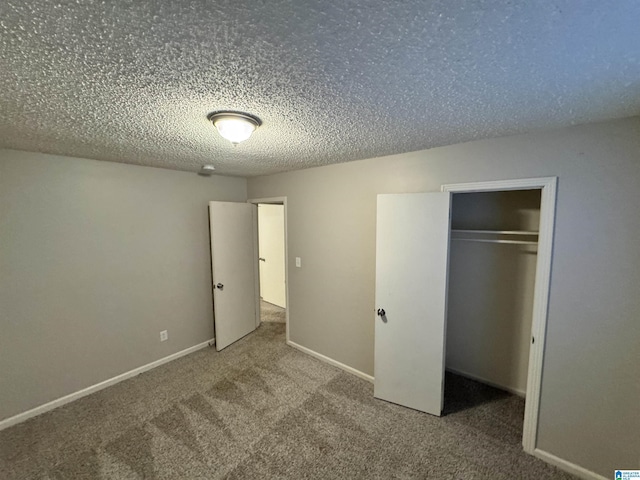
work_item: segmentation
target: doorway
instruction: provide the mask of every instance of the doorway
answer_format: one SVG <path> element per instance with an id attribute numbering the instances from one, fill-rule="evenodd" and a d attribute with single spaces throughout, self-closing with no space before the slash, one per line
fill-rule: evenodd
<path id="1" fill-rule="evenodd" d="M 517 321 L 502 324 L 511 329 L 506 356 L 510 356 L 513 362 L 510 368 L 497 373 L 493 380 L 482 374 L 475 375 L 482 385 L 497 386 L 500 390 L 484 390 L 487 395 L 501 396 L 504 391 L 524 397 L 524 410 L 522 444 L 527 453 L 534 454 L 536 443 L 546 328 L 556 200 L 557 177 L 538 178 L 443 185 L 441 190 L 452 194 L 451 250 L 450 267 L 459 269 L 465 260 L 464 255 L 455 257 L 454 244 L 503 246 L 513 249 L 498 261 L 498 271 L 494 273 L 495 281 L 504 285 L 511 291 L 506 302 L 499 288 L 494 290 L 495 301 L 482 296 L 482 288 L 475 295 L 487 314 L 501 310 Z M 452 378 L 451 373 L 456 370 L 453 351 L 447 354 L 448 379 L 451 384 L 460 386 L 460 378 Z M 496 365 L 498 361 L 485 356 L 485 366 Z M 452 347 L 459 338 L 446 338 L 447 348 Z M 499 320 L 492 330 L 499 336 L 505 332 L 496 333 L 501 328 Z M 493 257 L 497 259 L 500 252 L 491 252 L 487 258 L 486 251 L 484 260 Z M 454 272 L 449 274 L 462 279 L 463 271 Z M 474 373 L 458 368 L 458 373 L 467 373 L 473 379 Z M 464 320 L 453 327 L 464 329 Z M 491 339 L 490 329 L 484 331 L 485 337 Z M 515 274 L 519 277 L 509 283 Z M 464 287 L 456 293 L 464 293 Z M 448 324 L 446 334 L 450 333 Z"/>
<path id="2" fill-rule="evenodd" d="M 535 455 L 550 280 L 557 177 L 539 178 L 443 185 L 441 193 L 379 194 L 377 199 L 376 260 L 374 378 L 374 397 L 438 416 L 442 415 L 444 403 L 445 356 L 450 240 L 453 235 L 494 235 L 487 226 L 458 228 L 457 233 L 451 230 L 451 198 L 456 193 L 497 192 L 519 190 L 537 190 L 539 194 L 539 230 L 513 233 L 517 238 L 498 239 L 500 243 L 521 244 L 537 243 L 530 335 L 523 336 L 529 344 L 522 444 L 526 452 Z M 478 243 L 488 240 L 483 236 Z"/>
<path id="3" fill-rule="evenodd" d="M 445 378 L 443 414 L 460 416 L 482 424 L 490 435 L 504 435 L 507 429 L 513 442 L 522 440 L 530 345 L 540 212 L 541 189 L 486 192 L 454 193 L 451 199 L 451 234 L 450 238 L 446 337 Z"/>
<path id="4" fill-rule="evenodd" d="M 259 323 L 255 326 L 266 325 L 270 328 L 278 329 L 280 324 L 286 331 L 287 341 L 289 336 L 288 320 L 287 263 L 286 218 L 286 197 L 258 199 L 252 199 L 248 202 L 257 205 L 258 259 L 257 257 L 259 285 Z"/>

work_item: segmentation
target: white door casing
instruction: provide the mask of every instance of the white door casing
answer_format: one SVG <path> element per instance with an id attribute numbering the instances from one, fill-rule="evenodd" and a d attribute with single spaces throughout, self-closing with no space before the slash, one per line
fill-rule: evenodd
<path id="1" fill-rule="evenodd" d="M 289 294 L 289 285 L 287 280 L 288 274 L 288 246 L 287 223 L 288 208 L 287 203 L 287 197 L 268 197 L 248 199 L 247 202 L 254 205 L 265 204 L 277 204 L 283 206 L 284 228 L 284 259 L 285 281 L 285 305 L 286 331 L 285 336 L 287 344 L 292 344 L 290 337 L 290 323 Z M 256 317 L 256 329 L 260 324 L 260 316 L 259 281 L 259 273 L 256 274 L 256 310 L 258 314 Z M 255 265 L 256 273 L 259 269 L 258 264 L 258 254 L 256 249 L 256 258 Z M 256 221 L 255 226 L 257 239 L 257 232 L 258 226 Z"/>
<path id="2" fill-rule="evenodd" d="M 257 323 L 256 297 L 257 299 L 255 262 L 257 246 L 255 241 L 256 233 L 254 226 L 257 221 L 257 206 L 246 203 L 222 202 L 209 202 L 213 290 L 214 322 L 216 349 L 219 351 L 255 330 Z"/>
<path id="3" fill-rule="evenodd" d="M 558 177 L 542 177 L 453 184 L 442 185 L 442 191 L 454 193 L 461 192 L 479 192 L 536 189 L 541 189 L 540 219 L 532 325 L 531 329 L 532 341 L 530 347 L 526 394 L 525 413 L 523 432 L 523 443 L 524 451 L 549 461 L 540 450 L 536 449 L 538 422 L 542 381 L 542 376 L 551 276 L 551 267 L 553 252 L 553 242 L 555 223 L 555 211 Z"/>
<path id="4" fill-rule="evenodd" d="M 376 315 L 375 326 L 374 397 L 436 415 L 441 415 L 443 404 L 444 366 L 449 238 L 450 226 L 450 194 L 446 193 L 378 194 L 376 238 L 376 310 L 384 309 L 385 315 Z"/>

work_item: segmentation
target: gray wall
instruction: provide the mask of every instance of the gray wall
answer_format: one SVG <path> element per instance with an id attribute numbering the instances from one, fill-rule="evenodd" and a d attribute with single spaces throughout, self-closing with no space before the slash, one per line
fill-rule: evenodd
<path id="1" fill-rule="evenodd" d="M 246 179 L 219 177 L 204 178 L 191 173 L 6 150 L 0 150 L 0 419 L 6 418 L 210 339 L 213 335 L 207 202 L 211 200 L 246 201 Z M 159 343 L 159 331 L 169 331 L 169 341 Z"/>
<path id="2" fill-rule="evenodd" d="M 288 196 L 290 334 L 293 341 L 371 375 L 373 371 L 374 296 L 376 197 L 378 193 L 437 191 L 443 183 L 549 176 L 559 176 L 554 252 L 542 392 L 538 447 L 557 456 L 609 477 L 614 468 L 640 468 L 640 322 L 637 317 L 640 310 L 640 251 L 637 246 L 640 238 L 640 118 L 635 118 L 553 131 L 488 140 L 393 156 L 249 179 L 249 198 Z M 302 256 L 302 268 L 295 268 L 295 256 Z"/>

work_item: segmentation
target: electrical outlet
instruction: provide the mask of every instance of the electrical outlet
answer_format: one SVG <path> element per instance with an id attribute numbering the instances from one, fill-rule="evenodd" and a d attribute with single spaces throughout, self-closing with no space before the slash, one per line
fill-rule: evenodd
<path id="1" fill-rule="evenodd" d="M 168 340 L 168 331 L 166 330 L 164 330 L 160 332 L 160 341 L 163 342 Z"/>

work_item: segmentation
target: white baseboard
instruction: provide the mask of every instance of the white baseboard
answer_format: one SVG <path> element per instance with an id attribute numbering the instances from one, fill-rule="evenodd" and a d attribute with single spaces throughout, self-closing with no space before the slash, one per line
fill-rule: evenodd
<path id="1" fill-rule="evenodd" d="M 341 369 L 358 377 L 373 383 L 374 377 L 364 373 L 360 371 L 312 350 L 306 347 L 304 347 L 289 340 L 287 343 L 290 346 L 304 353 L 314 357 L 324 362 Z"/>
<path id="2" fill-rule="evenodd" d="M 129 371 L 107 380 L 52 401 L 27 411 L 0 421 L 0 431 L 7 428 L 91 394 L 174 360 L 214 344 L 212 339 Z M 542 460 L 584 480 L 607 480 L 607 478 L 539 449 L 535 449 L 533 455 Z M 302 352 L 372 383 L 374 382 L 374 377 L 291 341 L 286 341 L 288 345 Z M 524 392 L 519 391 L 502 386 L 473 375 L 453 369 L 447 368 L 451 372 L 506 390 L 518 395 L 524 396 Z"/>
<path id="3" fill-rule="evenodd" d="M 586 480 L 607 480 L 605 477 L 542 450 L 535 448 L 532 453 L 532 455 L 546 462 L 580 478 Z M 525 398 L 525 391 L 504 386 L 472 374 L 452 368 L 446 368 L 446 370 L 458 375 L 472 379 L 480 382 L 509 392 Z"/>
<path id="4" fill-rule="evenodd" d="M 607 480 L 607 478 L 584 468 L 539 449 L 534 449 L 533 455 L 538 458 L 567 472 L 585 480 Z"/>
<path id="5" fill-rule="evenodd" d="M 479 376 L 463 371 L 453 368 L 446 367 L 446 370 L 450 372 L 485 384 L 508 392 L 517 395 L 521 397 L 526 397 L 526 391 L 502 385 L 496 383 Z"/>
<path id="6" fill-rule="evenodd" d="M 7 428 L 54 409 L 113 385 L 169 362 L 214 344 L 212 339 L 163 358 L 129 371 L 99 383 L 57 399 L 19 414 L 0 421 L 0 431 Z"/>

